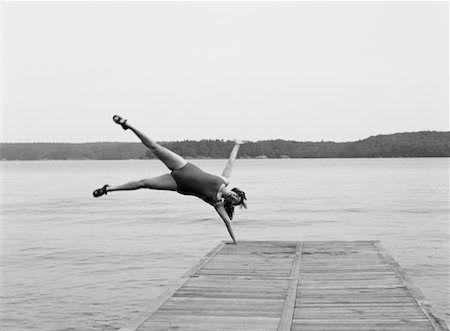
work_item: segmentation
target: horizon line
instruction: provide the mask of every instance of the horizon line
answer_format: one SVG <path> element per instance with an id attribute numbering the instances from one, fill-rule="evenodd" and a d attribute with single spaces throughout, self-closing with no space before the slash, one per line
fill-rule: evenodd
<path id="1" fill-rule="evenodd" d="M 450 133 L 449 129 L 446 131 L 430 130 L 422 130 L 418 131 L 409 131 L 377 134 L 354 140 L 339 141 L 327 140 L 298 140 L 278 138 L 271 138 L 255 140 L 242 140 L 246 143 L 255 143 L 267 141 L 275 141 L 279 140 L 284 141 L 301 142 L 324 143 L 344 143 L 355 142 L 371 138 L 372 137 L 393 135 L 400 134 L 422 133 L 426 132 L 431 133 Z M 0 144 L 84 144 L 107 143 L 142 143 L 138 141 L 96 141 L 74 142 L 66 142 L 62 141 L 56 142 L 43 141 L 27 142 L 8 142 L 0 141 Z M 217 141 L 215 140 L 226 142 L 230 141 L 234 141 L 234 139 L 214 138 L 201 138 L 203 139 L 195 140 L 186 139 L 182 140 L 156 140 L 157 142 L 162 143 L 190 142 L 198 142 L 206 140 L 209 141 Z"/>

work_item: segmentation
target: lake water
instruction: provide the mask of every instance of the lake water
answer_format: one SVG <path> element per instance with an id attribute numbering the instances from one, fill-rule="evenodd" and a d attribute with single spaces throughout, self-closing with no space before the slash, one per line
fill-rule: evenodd
<path id="1" fill-rule="evenodd" d="M 66 161 L 2 162 L 1 303 L 1 328 L 6 331 L 29 330 L 117 330 L 140 312 L 168 286 L 181 276 L 205 254 L 223 240 L 229 240 L 226 229 L 213 209 L 199 199 L 180 195 L 174 192 L 144 190 L 112 193 L 97 199 L 92 198 L 92 190 L 105 184 L 118 184 L 131 180 L 160 175 L 168 171 L 158 160 L 126 161 Z M 327 159 L 237 160 L 231 182 L 247 192 L 249 210 L 236 210 L 233 228 L 239 240 L 378 240 L 399 263 L 432 304 L 435 310 L 449 320 L 449 158 L 412 158 L 408 159 Z M 227 160 L 197 160 L 193 162 L 209 172 L 220 173 Z"/>

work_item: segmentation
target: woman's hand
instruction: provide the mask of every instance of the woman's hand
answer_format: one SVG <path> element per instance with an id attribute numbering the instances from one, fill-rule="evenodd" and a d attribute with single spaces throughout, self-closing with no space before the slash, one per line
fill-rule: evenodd
<path id="1" fill-rule="evenodd" d="M 228 231 L 230 236 L 235 244 L 237 244 L 237 241 L 235 237 L 231 226 L 231 222 L 225 210 L 223 202 L 219 202 L 213 205 L 219 215 L 223 221 Z"/>

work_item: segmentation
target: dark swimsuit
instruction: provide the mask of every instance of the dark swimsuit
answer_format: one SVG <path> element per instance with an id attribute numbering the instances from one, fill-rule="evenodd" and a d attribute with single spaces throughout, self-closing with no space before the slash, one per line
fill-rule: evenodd
<path id="1" fill-rule="evenodd" d="M 192 195 L 198 197 L 211 204 L 218 202 L 217 195 L 220 186 L 226 182 L 221 177 L 207 173 L 203 171 L 191 163 L 188 162 L 185 166 L 179 169 L 172 171 L 171 175 L 175 180 L 178 187 L 177 192 L 186 195 Z"/>

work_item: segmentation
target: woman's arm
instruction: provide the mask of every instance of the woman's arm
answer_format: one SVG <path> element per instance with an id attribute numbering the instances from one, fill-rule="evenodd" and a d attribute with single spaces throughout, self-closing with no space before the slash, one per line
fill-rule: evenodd
<path id="1" fill-rule="evenodd" d="M 226 227 L 234 243 L 237 244 L 237 240 L 235 238 L 233 231 L 231 227 L 230 220 L 226 211 L 224 207 L 223 202 L 219 202 L 219 203 L 214 204 L 214 207 L 224 222 Z"/>
<path id="2" fill-rule="evenodd" d="M 229 159 L 222 173 L 222 176 L 228 179 L 231 177 L 231 174 L 235 160 L 236 160 L 238 152 L 239 149 L 241 144 L 244 142 L 237 140 L 235 141 L 235 145 L 232 150 L 230 154 Z"/>

